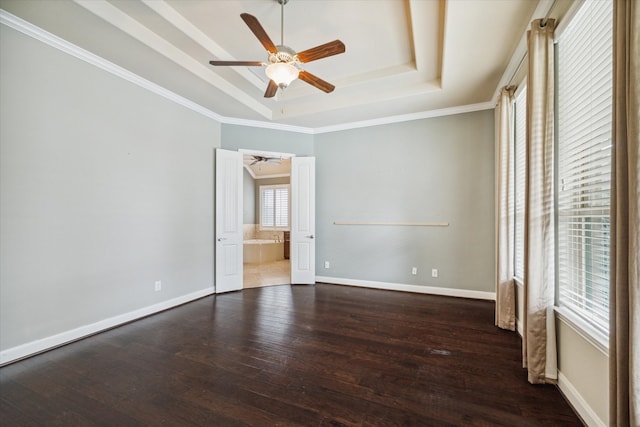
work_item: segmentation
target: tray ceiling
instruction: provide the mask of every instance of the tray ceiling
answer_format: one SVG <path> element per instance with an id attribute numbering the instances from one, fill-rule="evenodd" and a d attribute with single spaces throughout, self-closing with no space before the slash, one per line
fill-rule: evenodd
<path id="1" fill-rule="evenodd" d="M 326 94 L 298 79 L 272 99 L 263 98 L 267 80 L 261 67 L 212 67 L 207 63 L 212 59 L 265 61 L 267 53 L 239 16 L 244 12 L 256 16 L 275 44 L 280 44 L 280 5 L 275 0 L 1 0 L 0 6 L 8 12 L 161 86 L 221 116 L 236 121 L 258 121 L 316 129 L 354 122 L 486 104 L 491 102 L 532 18 L 541 9 L 536 0 L 290 0 L 284 11 L 284 43 L 298 52 L 339 38 L 346 46 L 346 53 L 305 64 L 304 69 L 337 86 L 333 93 Z"/>

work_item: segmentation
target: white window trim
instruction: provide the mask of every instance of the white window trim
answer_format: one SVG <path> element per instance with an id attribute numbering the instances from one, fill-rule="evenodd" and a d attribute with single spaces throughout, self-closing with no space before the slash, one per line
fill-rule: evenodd
<path id="1" fill-rule="evenodd" d="M 609 344 L 608 337 L 590 324 L 586 322 L 569 309 L 557 306 L 554 306 L 554 310 L 558 319 L 567 325 L 572 329 L 580 336 L 607 357 L 609 356 Z M 523 288 L 523 281 L 519 278 L 514 278 L 514 280 L 516 287 Z M 521 312 L 521 316 L 525 315 Z"/>
<path id="2" fill-rule="evenodd" d="M 608 357 L 609 353 L 609 342 L 607 336 L 587 322 L 582 319 L 571 310 L 560 306 L 555 306 L 554 309 L 558 318 L 570 327 L 583 338 Z"/>
<path id="3" fill-rule="evenodd" d="M 523 288 L 523 280 L 525 279 L 515 276 L 514 277 L 514 282 L 517 287 Z"/>

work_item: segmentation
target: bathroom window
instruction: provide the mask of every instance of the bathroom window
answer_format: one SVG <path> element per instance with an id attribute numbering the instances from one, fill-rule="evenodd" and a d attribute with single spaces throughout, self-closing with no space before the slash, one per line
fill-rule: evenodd
<path id="1" fill-rule="evenodd" d="M 270 185 L 260 186 L 260 228 L 264 230 L 289 230 L 289 184 L 282 185 Z"/>

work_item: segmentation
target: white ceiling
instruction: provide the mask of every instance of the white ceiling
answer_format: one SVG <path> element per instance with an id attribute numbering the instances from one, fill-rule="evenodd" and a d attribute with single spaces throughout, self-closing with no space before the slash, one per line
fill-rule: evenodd
<path id="1" fill-rule="evenodd" d="M 524 34 L 532 18 L 543 16 L 551 6 L 551 0 L 376 0 L 290 0 L 284 9 L 284 43 L 297 51 L 301 51 L 339 38 L 346 46 L 346 53 L 305 64 L 305 69 L 336 86 L 335 92 L 327 94 L 299 80 L 271 100 L 263 97 L 267 82 L 262 67 L 212 67 L 208 63 L 210 59 L 266 61 L 266 51 L 239 16 L 244 12 L 254 14 L 275 44 L 280 44 L 280 4 L 273 0 L 0 0 L 3 9 L 173 92 L 233 122 L 256 121 L 317 129 L 364 121 L 379 120 L 393 116 L 417 115 L 437 111 L 481 109 L 493 103 L 496 90 L 517 67 L 513 59 L 523 47 Z"/>

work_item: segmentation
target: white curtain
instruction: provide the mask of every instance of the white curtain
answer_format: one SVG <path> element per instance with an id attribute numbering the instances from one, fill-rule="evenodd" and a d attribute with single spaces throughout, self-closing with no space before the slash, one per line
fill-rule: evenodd
<path id="1" fill-rule="evenodd" d="M 495 324 L 502 329 L 515 330 L 515 296 L 513 262 L 514 258 L 514 219 L 513 205 L 514 199 L 513 112 L 513 97 L 515 86 L 502 88 L 496 111 L 497 178 L 497 247 L 496 262 L 497 270 Z"/>
<path id="2" fill-rule="evenodd" d="M 555 334 L 554 297 L 555 268 L 554 185 L 554 55 L 553 38 L 555 21 L 550 19 L 543 25 L 541 20 L 533 21 L 528 36 L 528 55 L 529 63 L 527 93 L 527 120 L 526 135 L 527 159 L 525 193 L 526 200 L 525 221 L 525 262 L 523 336 L 523 366 L 528 369 L 528 380 L 532 383 L 554 383 L 557 379 L 557 360 Z"/>
<path id="3" fill-rule="evenodd" d="M 640 7 L 636 0 L 615 0 L 614 4 L 613 115 L 612 141 L 613 145 L 611 218 L 610 329 L 610 425 L 619 427 L 640 426 L 640 147 Z"/>

